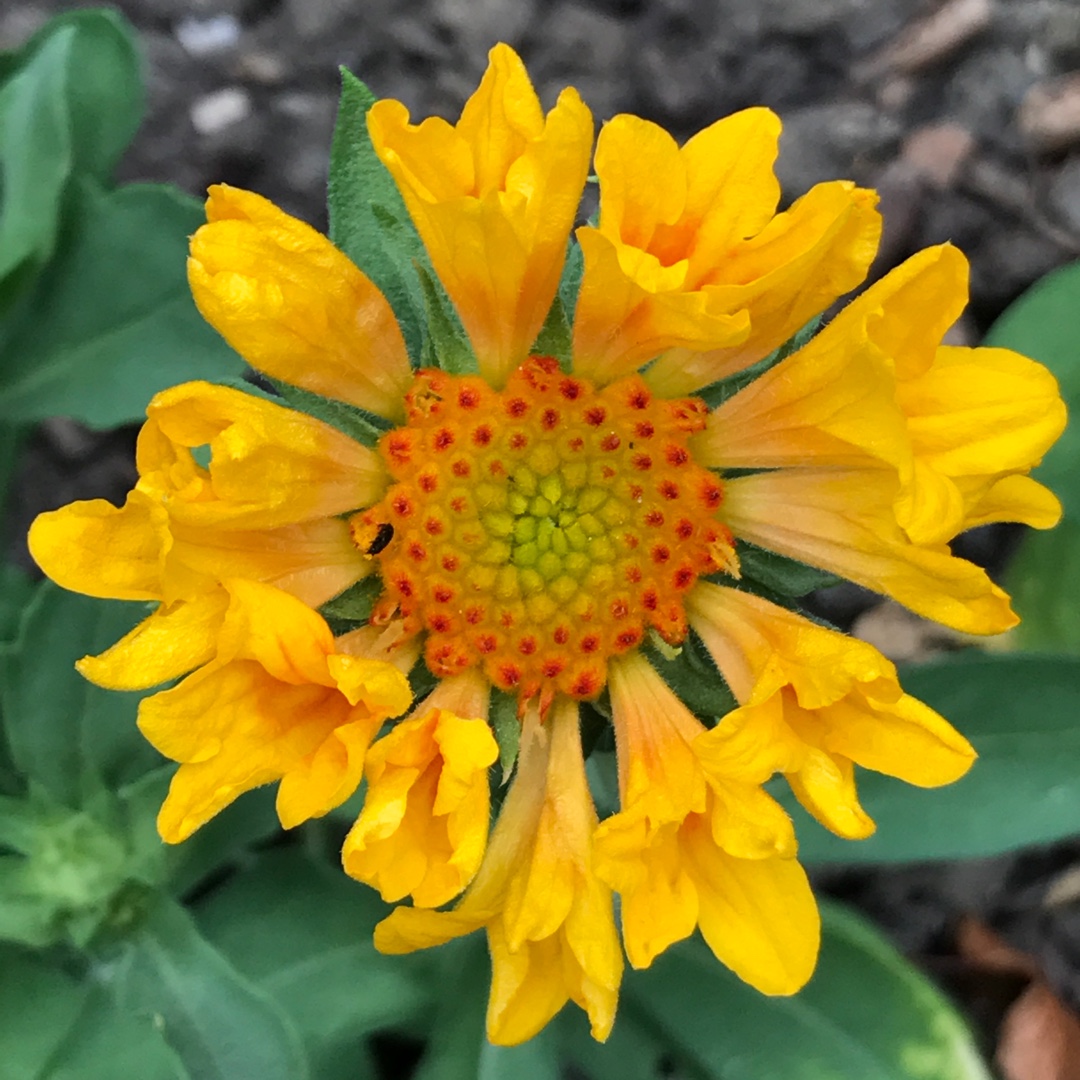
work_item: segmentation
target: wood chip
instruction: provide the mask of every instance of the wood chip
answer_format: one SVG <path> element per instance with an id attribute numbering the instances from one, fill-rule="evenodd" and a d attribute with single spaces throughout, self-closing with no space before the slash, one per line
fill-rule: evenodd
<path id="1" fill-rule="evenodd" d="M 913 131 L 904 142 L 901 152 L 902 158 L 912 165 L 934 188 L 942 191 L 953 187 L 977 145 L 974 135 L 962 125 L 952 122 L 924 126 Z"/>
<path id="2" fill-rule="evenodd" d="M 1080 1080 L 1080 1021 L 1060 1000 L 1045 982 L 1034 982 L 1011 1007 L 1003 1023 L 995 1062 L 1006 1080 Z"/>
<path id="3" fill-rule="evenodd" d="M 1066 149 L 1080 142 L 1080 74 L 1076 73 L 1036 84 L 1027 93 L 1018 112 L 1018 125 L 1023 136 L 1033 149 L 1050 152 Z"/>
<path id="4" fill-rule="evenodd" d="M 1005 1080 L 1080 1080 L 1080 1018 L 1059 999 L 1047 982 L 1035 958 L 1011 945 L 979 920 L 970 917 L 963 920 L 958 930 L 957 949 L 962 958 L 983 971 L 1021 975 L 1030 981 L 1006 1012 L 999 1034 L 995 1062 Z"/>
<path id="5" fill-rule="evenodd" d="M 993 18 L 993 0 L 947 0 L 940 7 L 925 17 L 911 24 L 881 50 L 856 67 L 852 74 L 859 81 L 872 79 L 887 73 L 914 73 L 948 57 L 987 27 Z"/>

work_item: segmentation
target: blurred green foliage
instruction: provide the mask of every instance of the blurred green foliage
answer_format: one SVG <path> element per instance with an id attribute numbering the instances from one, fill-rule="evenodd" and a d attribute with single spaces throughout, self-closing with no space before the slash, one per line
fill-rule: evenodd
<path id="1" fill-rule="evenodd" d="M 988 1080 L 965 1025 L 941 995 L 873 930 L 850 914 L 827 905 L 822 962 L 809 988 L 793 999 L 765 999 L 722 968 L 698 939 L 676 946 L 648 971 L 628 973 L 619 1019 L 608 1045 L 593 1043 L 579 1011 L 567 1010 L 535 1040 L 509 1051 L 486 1044 L 483 1019 L 491 971 L 481 935 L 412 957 L 382 957 L 372 947 L 372 929 L 388 910 L 375 894 L 345 877 L 335 864 L 347 819 L 339 812 L 287 836 L 276 827 L 270 791 L 248 794 L 178 849 L 161 845 L 153 821 L 174 771 L 137 734 L 135 696 L 103 692 L 80 679 L 72 663 L 119 638 L 144 612 L 139 606 L 76 597 L 7 566 L 0 577 L 0 1076 L 20 1080 L 346 1080 L 413 1075 L 420 1080 L 557 1080 L 571 1063 L 586 1080 L 758 1080 L 799 1075 L 826 1080 Z M 227 381 L 243 364 L 197 316 L 183 277 L 186 239 L 202 218 L 198 202 L 166 186 L 111 186 L 112 173 L 142 114 L 137 51 L 127 24 L 114 12 L 85 10 L 58 16 L 21 50 L 0 56 L 0 501 L 29 423 L 59 413 L 101 428 L 137 419 L 155 390 L 193 377 Z M 802 821 L 807 860 L 890 860 L 986 855 L 1066 835 L 1080 810 L 1080 778 L 1069 764 L 1080 745 L 1080 718 L 1070 704 L 1080 683 L 1080 659 L 971 656 L 907 672 L 906 687 L 948 715 L 976 743 L 983 761 L 961 784 L 918 796 L 879 776 L 861 778 L 866 804 L 881 828 L 865 845 L 842 844 Z M 372 152 L 363 119 L 374 97 L 345 72 L 329 195 L 333 237 L 387 292 L 416 363 L 464 364 L 460 322 L 435 278 L 393 184 Z M 1080 393 L 1080 363 L 1062 311 L 1075 310 L 1080 268 L 1071 268 L 1003 319 L 994 336 L 1051 364 L 1075 404 Z M 1074 532 L 1030 539 L 1014 574 L 1021 610 L 1034 621 L 1031 640 L 1075 651 L 1080 639 L 1075 621 L 1062 631 L 1055 587 L 1080 578 Z M 692 641 L 655 657 L 666 677 L 713 712 L 727 708 L 728 693 Z M 824 580 L 800 565 L 748 547 L 740 552 L 747 573 L 780 597 L 801 595 Z M 580 263 L 571 251 L 558 301 L 541 335 L 542 350 L 565 360 Z M 1080 530 L 1075 433 L 1048 458 L 1044 476 L 1062 493 Z M 373 419 L 309 395 L 299 404 L 367 442 L 379 434 Z M 366 617 L 372 599 L 366 587 L 337 600 L 327 616 L 348 623 Z M 503 766 L 514 764 L 516 724 L 511 701 L 502 725 Z M 611 752 L 600 749 L 589 765 L 599 782 L 613 767 Z"/>
<path id="2" fill-rule="evenodd" d="M 1045 364 L 1057 378 L 1070 414 L 1069 426 L 1034 474 L 1060 497 L 1064 512 L 1063 520 L 1053 531 L 1029 533 L 1009 570 L 1006 585 L 1024 622 L 1012 633 L 1020 647 L 1080 655 L 1080 428 L 1075 419 L 1080 410 L 1080 321 L 1076 318 L 1080 296 L 1080 261 L 1049 274 L 1013 303 L 992 326 L 985 344 L 1014 349 Z"/>

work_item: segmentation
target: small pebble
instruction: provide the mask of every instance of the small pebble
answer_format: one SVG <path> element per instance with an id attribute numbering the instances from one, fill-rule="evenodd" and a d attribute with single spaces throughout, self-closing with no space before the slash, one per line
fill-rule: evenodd
<path id="1" fill-rule="evenodd" d="M 233 15 L 221 14 L 209 18 L 185 17 L 176 25 L 175 34 L 180 43 L 189 54 L 196 57 L 213 55 L 229 51 L 235 47 L 240 38 L 240 24 Z"/>
<path id="2" fill-rule="evenodd" d="M 201 135 L 207 136 L 215 134 L 246 118 L 250 114 L 252 107 L 250 95 L 244 89 L 237 87 L 227 87 L 199 98 L 191 105 L 190 114 L 193 127 Z"/>

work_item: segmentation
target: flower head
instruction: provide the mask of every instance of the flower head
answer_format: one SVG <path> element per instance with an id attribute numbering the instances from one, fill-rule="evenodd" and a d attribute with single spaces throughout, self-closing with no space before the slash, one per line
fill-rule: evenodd
<path id="1" fill-rule="evenodd" d="M 772 602 L 755 547 L 849 578 L 964 632 L 994 634 L 1016 622 L 1006 594 L 979 568 L 951 554 L 945 543 L 967 526 L 1006 518 L 1048 528 L 1060 513 L 1055 497 L 1027 475 L 1064 426 L 1064 406 L 1046 369 L 1009 351 L 940 346 L 966 298 L 965 264 L 950 246 L 927 250 L 883 278 L 817 332 L 804 328 L 865 276 L 881 228 L 872 193 L 843 181 L 819 185 L 780 214 L 773 170 L 780 121 L 756 108 L 715 123 L 681 147 L 655 124 L 621 115 L 605 126 L 595 149 L 601 214 L 571 238 L 592 146 L 592 117 L 571 89 L 545 117 L 519 58 L 501 45 L 456 126 L 436 118 L 413 124 L 399 102 L 376 102 L 367 118 L 375 156 L 364 167 L 387 169 L 470 343 L 445 369 L 412 370 L 391 302 L 331 243 L 253 194 L 215 187 L 188 268 L 201 312 L 259 371 L 361 416 L 357 437 L 263 397 L 200 383 L 174 388 L 152 401 L 138 449 L 139 482 L 122 509 L 97 500 L 42 515 L 30 532 L 34 557 L 61 584 L 96 595 L 159 603 L 130 635 L 80 667 L 102 685 L 135 690 L 187 677 L 143 702 L 139 724 L 152 743 L 181 764 L 159 823 L 166 839 L 181 840 L 244 789 L 278 780 L 281 821 L 290 826 L 338 805 L 367 776 L 366 802 L 344 845 L 344 869 L 400 906 L 376 930 L 378 948 L 402 953 L 484 928 L 494 961 L 488 1035 L 502 1044 L 530 1038 L 570 999 L 587 1011 L 596 1038 L 611 1031 L 622 968 L 613 893 L 627 957 L 639 968 L 698 927 L 719 959 L 765 994 L 793 994 L 812 974 L 820 925 L 789 818 L 762 785 L 781 773 L 810 812 L 842 837 L 866 837 L 874 825 L 857 800 L 856 768 L 871 768 L 926 787 L 951 782 L 970 768 L 974 751 L 939 715 L 902 692 L 894 667 L 873 648 Z M 614 725 L 620 807 L 600 821 L 585 776 L 580 714 Z M 489 769 L 516 756 L 512 779 L 489 839 Z M 437 687 L 414 707 L 404 672 L 421 662 Z M 315 609 L 333 598 L 337 637 Z M 695 671 L 707 694 L 688 693 L 684 678 Z"/>

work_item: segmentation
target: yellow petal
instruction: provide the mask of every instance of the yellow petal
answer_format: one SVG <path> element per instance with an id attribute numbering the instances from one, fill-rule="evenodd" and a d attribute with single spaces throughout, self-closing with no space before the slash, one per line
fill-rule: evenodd
<path id="1" fill-rule="evenodd" d="M 410 125 L 407 111 L 397 101 L 378 101 L 368 113 L 368 124 L 374 147 L 395 180 L 438 275 L 456 307 L 477 356 L 482 376 L 498 387 L 525 360 L 553 302 L 561 274 L 566 245 L 586 177 L 593 130 L 591 115 L 574 90 L 565 90 L 546 119 L 520 59 L 507 45 L 498 45 L 490 51 L 488 69 L 455 128 L 436 117 Z"/>
<path id="2" fill-rule="evenodd" d="M 118 642 L 99 656 L 83 658 L 75 665 L 82 675 L 97 685 L 116 690 L 135 690 L 146 689 L 178 677 L 211 660 L 216 653 L 217 637 L 230 598 L 224 589 L 218 589 L 189 601 L 181 600 L 171 605 L 163 605 Z"/>
<path id="3" fill-rule="evenodd" d="M 389 304 L 370 280 L 326 238 L 256 194 L 223 185 L 212 186 L 207 206 L 208 223 L 193 235 L 187 275 L 200 312 L 252 366 L 269 375 L 321 395 L 350 403 L 392 420 L 403 416 L 403 397 L 413 377 L 401 332 Z"/>
<path id="4" fill-rule="evenodd" d="M 481 676 L 470 672 L 443 682 L 414 715 L 398 724 L 369 751 L 366 765 L 368 788 L 363 810 L 346 839 L 341 856 L 347 873 L 379 890 L 385 901 L 394 902 L 411 894 L 418 907 L 437 907 L 451 900 L 473 879 L 483 856 L 488 834 L 489 800 L 488 768 L 498 758 L 498 749 L 487 723 L 487 688 Z M 462 717 L 441 706 L 452 701 L 475 715 Z"/>
<path id="5" fill-rule="evenodd" d="M 597 821 L 585 775 L 575 703 L 562 698 L 555 702 L 545 724 L 541 725 L 535 707 L 526 712 L 517 769 L 478 874 L 455 909 L 446 912 L 398 908 L 376 928 L 375 944 L 383 952 L 405 952 L 442 943 L 481 926 L 487 926 L 494 967 L 488 1014 L 488 1038 L 495 1043 L 512 1044 L 532 1036 L 569 999 L 587 1010 L 595 1036 L 603 1039 L 611 1029 L 622 968 L 610 891 L 591 873 L 590 837 Z"/>
<path id="6" fill-rule="evenodd" d="M 892 509 L 897 483 L 885 470 L 806 469 L 766 472 L 727 481 L 723 517 L 737 535 L 768 549 L 830 571 L 898 600 L 918 613 L 959 630 L 979 634 L 1000 633 L 1018 622 L 1005 595 L 979 567 L 938 550 L 916 546 L 898 529 Z"/>
<path id="7" fill-rule="evenodd" d="M 788 995 L 797 992 L 808 981 L 814 969 L 820 944 L 820 920 L 817 907 L 804 871 L 793 858 L 736 859 L 715 845 L 707 828 L 701 823 L 687 838 L 687 858 L 699 897 L 699 919 L 703 937 L 716 956 L 742 979 L 767 995 Z"/>
<path id="8" fill-rule="evenodd" d="M 202 668 L 174 688 L 143 700 L 139 712 L 139 727 L 148 740 L 165 755 L 181 762 L 158 818 L 158 829 L 166 843 L 179 843 L 244 792 L 276 780 L 304 762 L 336 728 L 350 722 L 350 708 L 345 698 L 319 685 L 289 685 L 276 680 L 252 660 Z"/>
<path id="9" fill-rule="evenodd" d="M 668 269 L 652 255 L 621 247 L 595 229 L 583 227 L 576 232 L 584 258 L 584 272 L 574 320 L 573 365 L 575 373 L 602 384 L 631 373 L 662 352 L 678 347 L 692 350 L 736 345 L 745 340 L 751 329 L 746 311 L 730 311 L 704 291 L 682 288 L 687 266 L 682 262 Z"/>
<path id="10" fill-rule="evenodd" d="M 268 586 L 241 580 L 225 582 L 230 601 L 219 633 L 217 658 L 182 681 L 177 687 L 145 699 L 139 707 L 139 726 L 149 741 L 165 755 L 181 763 L 159 817 L 159 832 L 168 843 L 180 842 L 244 791 L 279 779 L 278 809 L 286 828 L 325 813 L 349 797 L 361 779 L 365 749 L 386 719 L 407 707 L 412 696 L 403 673 L 386 662 L 337 655 L 326 623 L 298 600 Z"/>
<path id="11" fill-rule="evenodd" d="M 843 698 L 855 684 L 867 686 L 876 696 L 891 700 L 899 697 L 895 667 L 871 645 L 816 624 L 757 595 L 700 581 L 687 597 L 689 619 L 740 702 L 759 704 L 769 699 L 784 686 L 791 685 L 804 708 L 815 709 Z"/>
<path id="12" fill-rule="evenodd" d="M 162 462 L 152 459 L 149 436 L 140 447 L 140 472 L 150 476 L 175 455 L 208 444 L 211 454 L 209 473 L 197 492 L 178 490 L 171 493 L 167 503 L 171 516 L 182 524 L 231 528 L 275 528 L 344 513 L 377 502 L 388 479 L 377 454 L 313 417 L 231 388 L 196 382 L 174 387 L 155 396 L 148 409 L 147 429 L 155 429 L 173 445 L 169 458 Z"/>
<path id="13" fill-rule="evenodd" d="M 352 541 L 347 523 L 337 518 L 324 518 L 274 529 L 256 530 L 190 526 L 175 522 L 171 524 L 172 546 L 165 564 L 166 595 L 185 595 L 199 578 L 203 584 L 236 577 L 244 577 L 269 584 L 293 595 L 311 607 L 318 607 L 373 571 L 372 561 L 365 558 Z"/>
<path id="14" fill-rule="evenodd" d="M 160 600 L 163 596 L 163 563 L 170 544 L 166 512 L 153 500 L 137 490 L 130 493 L 124 507 L 118 508 L 103 500 L 77 502 L 37 516 L 29 531 L 28 542 L 31 554 L 44 572 L 64 588 L 96 597 L 129 600 Z"/>
<path id="15" fill-rule="evenodd" d="M 354 720 L 335 726 L 313 750 L 292 762 L 281 778 L 276 799 L 276 809 L 283 828 L 292 828 L 310 819 L 322 816 L 348 799 L 359 785 L 363 772 L 366 752 L 387 716 L 384 711 L 359 708 L 351 711 L 350 716 L 367 713 Z"/>
<path id="16" fill-rule="evenodd" d="M 907 467 L 911 452 L 905 417 L 896 403 L 896 381 L 891 365 L 871 341 L 865 322 L 838 317 L 808 344 L 749 384 L 710 413 L 706 429 L 691 440 L 696 460 L 713 468 L 761 468 L 864 465 L 870 456 L 899 468 Z"/>
<path id="17" fill-rule="evenodd" d="M 1041 365 L 1006 349 L 970 349 L 945 347 L 938 349 L 932 365 L 918 377 L 900 383 L 897 397 L 906 415 L 914 451 L 923 467 L 915 476 L 914 487 L 897 504 L 899 521 L 915 542 L 930 543 L 946 541 L 973 522 L 968 520 L 971 505 L 958 486 L 985 477 L 988 487 L 998 476 L 1027 471 L 1037 463 L 1065 429 L 1066 413 L 1055 378 Z M 942 498 L 928 499 L 919 485 L 947 485 L 954 501 L 951 515 L 941 513 Z"/>
<path id="18" fill-rule="evenodd" d="M 1039 529 L 1047 529 L 1056 526 L 1062 518 L 1062 505 L 1056 495 L 1043 485 L 1026 475 L 1008 475 L 987 484 L 959 479 L 956 484 L 965 502 L 964 528 L 971 528 L 984 524 L 1003 521 L 1020 522 Z"/>
<path id="19" fill-rule="evenodd" d="M 329 687 L 336 685 L 326 661 L 333 650 L 333 638 L 328 626 L 320 615 L 293 597 L 271 586 L 242 579 L 231 579 L 223 583 L 229 594 L 230 602 L 219 636 L 218 655 L 219 662 L 254 661 L 276 680 L 294 685 L 313 684 Z"/>
<path id="20" fill-rule="evenodd" d="M 854 300 L 842 314 L 849 320 L 867 320 L 873 340 L 880 350 L 894 362 L 898 379 L 904 381 L 917 377 L 930 367 L 944 335 L 960 316 L 968 298 L 968 265 L 965 256 L 949 243 L 922 250 L 891 271 Z"/>
<path id="21" fill-rule="evenodd" d="M 907 694 L 894 703 L 882 703 L 854 694 L 817 712 L 813 721 L 825 729 L 819 737 L 824 748 L 853 760 L 859 764 L 921 787 L 936 787 L 951 783 L 966 774 L 976 758 L 974 749 L 946 720 L 928 706 Z"/>
<path id="22" fill-rule="evenodd" d="M 862 281 L 876 252 L 881 226 L 874 193 L 842 181 L 817 185 L 753 237 L 735 246 L 697 285 L 716 309 L 749 314 L 750 335 L 732 346 L 691 352 L 679 347 L 661 357 L 645 375 L 651 387 L 662 396 L 675 397 L 691 393 L 712 382 L 748 367 L 788 340 L 812 318 Z"/>
<path id="23" fill-rule="evenodd" d="M 797 772 L 788 773 L 786 778 L 800 804 L 824 826 L 843 838 L 851 840 L 865 839 L 874 833 L 876 825 L 863 809 L 857 798 L 853 763 L 839 754 L 827 754 L 819 750 L 810 749 L 803 767 Z"/>

